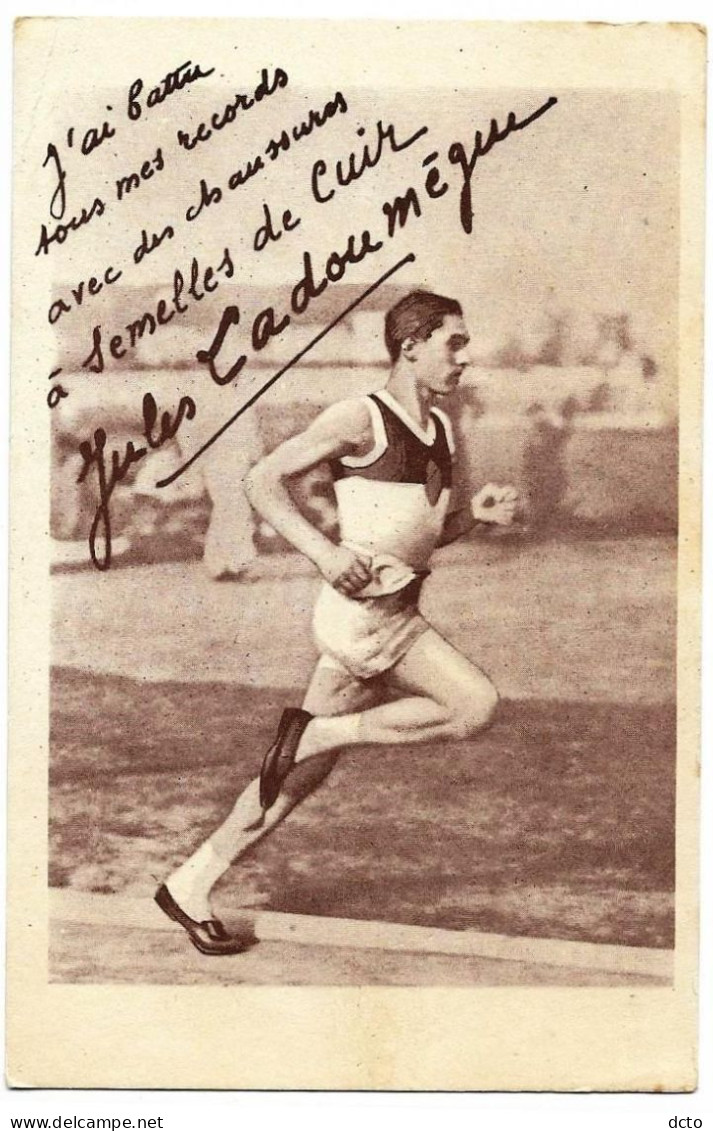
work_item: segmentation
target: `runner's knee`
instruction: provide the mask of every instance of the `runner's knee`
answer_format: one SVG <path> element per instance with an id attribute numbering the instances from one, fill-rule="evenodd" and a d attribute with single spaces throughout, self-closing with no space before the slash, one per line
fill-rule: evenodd
<path id="1" fill-rule="evenodd" d="M 498 693 L 493 685 L 487 682 L 468 695 L 455 711 L 451 724 L 455 737 L 462 739 L 471 738 L 484 728 L 489 725 L 493 718 L 499 701 Z"/>

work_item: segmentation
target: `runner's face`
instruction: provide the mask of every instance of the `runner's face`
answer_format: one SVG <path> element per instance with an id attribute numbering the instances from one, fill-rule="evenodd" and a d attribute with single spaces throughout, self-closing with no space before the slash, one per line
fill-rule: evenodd
<path id="1" fill-rule="evenodd" d="M 440 395 L 445 395 L 451 392 L 458 386 L 462 372 L 470 362 L 470 356 L 468 350 L 469 338 L 463 319 L 456 315 L 447 315 L 442 326 L 435 329 L 428 339 L 415 343 L 414 355 L 418 366 L 417 372 L 420 383 L 434 393 Z"/>

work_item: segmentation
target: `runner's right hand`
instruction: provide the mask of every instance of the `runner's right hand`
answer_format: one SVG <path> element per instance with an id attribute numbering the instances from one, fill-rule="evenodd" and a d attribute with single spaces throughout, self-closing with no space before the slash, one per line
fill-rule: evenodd
<path id="1" fill-rule="evenodd" d="M 333 546 L 324 555 L 317 564 L 322 574 L 332 587 L 345 596 L 353 596 L 366 586 L 371 580 L 371 560 L 369 556 L 343 546 Z"/>

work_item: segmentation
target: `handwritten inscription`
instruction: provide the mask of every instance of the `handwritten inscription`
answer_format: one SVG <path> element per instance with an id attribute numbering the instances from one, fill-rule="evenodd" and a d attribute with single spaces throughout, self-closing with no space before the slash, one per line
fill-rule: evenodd
<path id="1" fill-rule="evenodd" d="M 191 151 L 200 143 L 210 140 L 216 132 L 220 131 L 233 124 L 241 111 L 246 111 L 272 95 L 278 90 L 286 88 L 288 81 L 288 74 L 278 66 L 271 77 L 267 68 L 263 68 L 260 81 L 251 95 L 243 93 L 237 93 L 232 101 L 210 116 L 209 123 L 201 122 L 193 134 L 179 128 L 177 135 L 178 143 L 185 149 Z"/>
<path id="2" fill-rule="evenodd" d="M 217 267 L 200 265 L 197 258 L 193 257 L 188 273 L 176 268 L 174 272 L 172 290 L 169 298 L 160 298 L 151 310 L 143 312 L 126 324 L 121 333 L 111 334 L 108 344 L 109 353 L 116 361 L 124 358 L 129 350 L 133 350 L 145 335 L 153 336 L 160 328 L 165 326 L 177 315 L 184 315 L 189 309 L 191 300 L 196 303 L 201 302 L 206 295 L 216 290 L 222 281 L 232 278 L 235 264 L 227 247 Z M 94 325 L 92 336 L 92 350 L 82 363 L 82 368 L 96 374 L 104 373 L 105 366 L 105 336 L 102 325 Z"/>
<path id="3" fill-rule="evenodd" d="M 55 142 L 48 142 L 42 168 L 49 168 L 55 179 L 49 206 L 50 223 L 42 222 L 34 255 L 48 255 L 55 247 L 63 245 L 71 234 L 78 231 L 106 212 L 110 202 L 103 195 L 95 195 L 90 203 L 83 201 L 68 217 L 68 176 L 66 166 L 66 155 L 78 152 L 84 157 L 88 157 L 107 140 L 116 137 L 118 128 L 106 119 L 99 127 L 94 126 L 84 131 L 78 148 L 75 144 L 76 132 L 74 125 L 67 129 L 62 153 Z M 201 79 L 206 79 L 214 73 L 215 68 L 205 69 L 189 60 L 170 72 L 146 92 L 143 78 L 136 78 L 129 87 L 126 104 L 127 117 L 131 123 L 139 121 L 145 113 L 164 103 L 166 99 Z M 239 108 L 248 109 L 287 84 L 288 76 L 280 67 L 271 77 L 265 68 L 252 96 L 240 95 L 218 115 L 213 115 L 210 128 L 202 122 L 193 138 L 179 129 L 177 143 L 190 151 L 199 141 L 207 141 L 214 131 L 221 129 L 233 121 Z M 130 192 L 164 169 L 164 150 L 159 146 L 154 155 L 143 162 L 138 169 L 132 169 L 120 176 L 115 183 L 116 203 L 121 203 Z M 111 112 L 115 109 L 109 104 L 106 109 Z"/>
<path id="4" fill-rule="evenodd" d="M 63 314 L 70 313 L 73 308 L 81 306 L 86 297 L 93 297 L 99 294 L 104 288 L 117 282 L 122 276 L 123 272 L 108 265 L 100 279 L 93 275 L 86 281 L 81 279 L 76 286 L 71 288 L 70 293 L 54 301 L 51 305 L 48 312 L 48 320 L 51 324 L 55 324 Z"/>
<path id="5" fill-rule="evenodd" d="M 310 136 L 315 130 L 319 130 L 338 114 L 347 114 L 348 106 L 342 93 L 338 92 L 319 109 L 311 108 L 306 118 L 289 129 L 282 130 L 279 136 L 271 138 L 262 152 L 247 160 L 243 166 L 232 173 L 227 180 L 226 188 L 231 191 L 237 190 L 266 168 L 265 156 L 273 163 L 283 154 L 288 152 L 297 143 Z M 210 185 L 202 177 L 197 190 L 198 198 L 187 210 L 184 217 L 190 222 L 195 221 L 207 207 L 221 203 L 224 198 L 224 188 L 217 185 Z"/>
<path id="6" fill-rule="evenodd" d="M 41 232 L 35 255 L 48 254 L 53 245 L 62 245 L 69 235 L 91 222 L 95 216 L 103 216 L 106 206 L 101 197 L 95 197 L 90 207 L 83 207 L 79 213 L 73 216 L 65 223 L 59 222 L 50 230 L 44 222 L 41 226 Z"/>
<path id="7" fill-rule="evenodd" d="M 157 173 L 162 172 L 165 166 L 162 150 L 159 146 L 154 156 L 144 161 L 138 171 L 121 176 L 116 182 L 116 192 L 117 200 L 121 201 L 124 196 L 133 190 L 139 188 L 142 183 L 148 181 Z"/>
<path id="8" fill-rule="evenodd" d="M 138 77 L 131 85 L 128 96 L 127 111 L 129 119 L 133 121 L 140 119 L 144 111 L 162 103 L 171 95 L 200 79 L 206 78 L 214 73 L 215 67 L 204 71 L 199 64 L 193 64 L 190 59 L 169 73 L 154 87 L 150 89 L 143 103 L 141 98 L 144 88 L 144 81 Z"/>
<path id="9" fill-rule="evenodd" d="M 318 203 L 327 203 L 334 197 L 337 187 L 345 187 L 360 179 L 367 171 L 377 168 L 386 152 L 399 153 L 407 149 L 428 132 L 428 126 L 422 126 L 409 137 L 399 143 L 396 137 L 396 127 L 391 123 L 385 126 L 380 119 L 376 124 L 376 139 L 362 145 L 360 149 L 349 153 L 348 157 L 337 159 L 332 168 L 328 168 L 327 162 L 320 158 L 313 165 L 311 177 L 311 189 L 313 197 Z M 366 133 L 365 127 L 359 127 L 356 132 L 361 139 Z M 332 187 L 328 187 L 328 180 L 325 176 L 329 170 Z"/>
<path id="10" fill-rule="evenodd" d="M 530 127 L 558 103 L 554 95 L 523 116 L 510 109 L 502 125 L 493 117 L 487 130 L 475 129 L 470 141 L 454 138 L 440 149 L 429 143 L 429 125 L 424 122 L 407 132 L 394 121 L 359 122 L 352 145 L 343 153 L 325 150 L 310 158 L 301 199 L 262 199 L 259 213 L 239 216 L 248 226 L 248 254 L 269 255 L 272 247 L 287 238 L 301 263 L 284 293 L 255 312 L 246 312 L 240 295 L 231 295 L 194 360 L 216 386 L 234 385 L 251 359 L 289 329 L 329 287 L 344 280 L 353 267 L 379 256 L 387 245 L 441 200 L 456 199 L 459 228 L 470 237 L 475 227 L 473 184 L 479 162 L 513 134 Z M 67 128 L 59 141 L 47 143 L 41 168 L 50 179 L 47 216 L 40 229 L 35 255 L 47 256 L 128 197 L 151 195 L 144 186 L 159 176 L 163 182 L 174 159 L 191 153 L 198 162 L 205 146 L 232 135 L 243 117 L 288 87 L 291 78 L 280 66 L 263 67 L 256 82 L 232 96 L 198 122 L 151 140 L 152 148 L 114 177 L 113 190 L 77 203 L 72 162 L 89 160 L 109 140 L 120 147 L 122 131 L 149 117 L 159 123 L 161 106 L 216 72 L 189 59 L 152 84 L 143 75 L 132 80 L 116 107 L 105 105 L 109 115 L 98 125 Z M 186 189 L 155 229 L 148 225 L 134 233 L 129 261 L 110 264 L 65 287 L 48 308 L 47 319 L 53 325 L 94 300 L 106 287 L 113 287 L 175 236 L 180 225 L 190 232 L 208 209 L 223 209 L 227 198 L 257 178 L 264 179 L 274 165 L 285 166 L 294 147 L 323 132 L 331 121 L 351 113 L 346 95 L 339 89 L 332 96 L 295 114 L 293 105 L 290 122 L 274 130 L 261 147 L 226 160 L 227 173 L 216 176 L 214 167 L 191 181 L 184 166 L 176 183 Z M 154 336 L 236 275 L 235 255 L 226 246 L 217 265 L 197 255 L 171 269 L 173 286 L 136 313 L 124 314 L 122 326 L 94 323 L 80 369 L 99 378 L 110 361 L 130 360 L 144 338 Z M 94 475 L 99 499 L 89 536 L 90 559 L 102 571 L 111 565 L 111 502 L 116 486 L 127 479 L 134 465 L 175 437 L 183 421 L 197 415 L 196 401 L 182 395 L 174 414 L 159 411 L 152 393 L 143 394 L 143 442 L 112 446 L 101 425 L 78 446 L 82 459 L 81 482 Z M 319 210 L 340 207 L 340 198 L 365 177 L 373 178 L 373 217 L 365 216 L 329 250 L 305 247 L 303 206 Z M 362 292 L 361 296 L 243 404 L 164 485 L 176 479 L 280 377 L 369 294 L 416 256 L 411 251 Z M 378 171 L 388 158 L 393 176 L 393 158 L 411 165 L 399 191 L 378 195 Z M 53 368 L 47 403 L 56 410 L 70 393 L 55 380 L 63 369 Z M 277 185 L 295 187 L 282 175 Z"/>

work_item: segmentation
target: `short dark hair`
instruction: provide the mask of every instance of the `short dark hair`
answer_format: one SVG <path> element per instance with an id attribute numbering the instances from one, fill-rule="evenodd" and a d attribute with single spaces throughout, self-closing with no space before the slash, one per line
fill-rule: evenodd
<path id="1" fill-rule="evenodd" d="M 403 342 L 409 338 L 424 340 L 428 338 L 434 330 L 442 326 L 445 318 L 450 315 L 462 316 L 462 309 L 459 303 L 455 300 L 429 292 L 418 290 L 410 293 L 398 302 L 387 312 L 385 322 L 385 343 L 392 362 L 398 360 Z"/>

